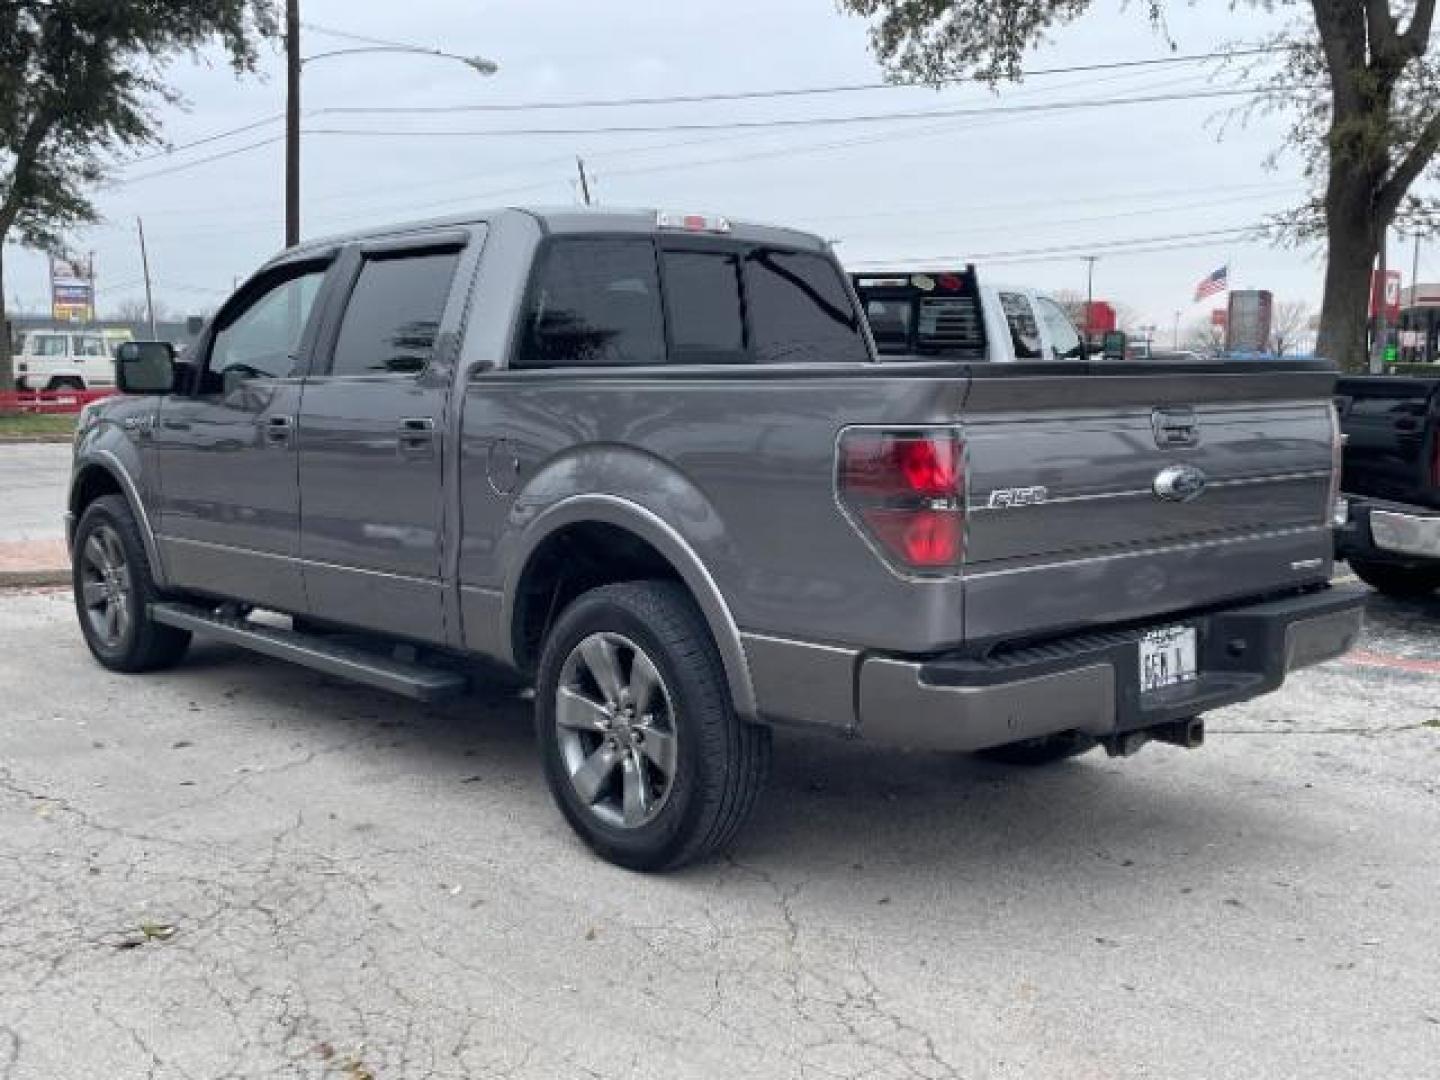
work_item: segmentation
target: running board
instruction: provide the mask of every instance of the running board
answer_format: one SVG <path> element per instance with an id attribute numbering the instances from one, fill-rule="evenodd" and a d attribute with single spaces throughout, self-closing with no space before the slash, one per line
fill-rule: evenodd
<path id="1" fill-rule="evenodd" d="M 155 621 L 245 648 L 271 657 L 292 662 L 328 674 L 427 702 L 457 696 L 467 690 L 467 679 L 459 673 L 389 658 L 352 646 L 291 630 L 263 625 L 184 603 L 160 603 L 149 606 L 150 615 Z"/>

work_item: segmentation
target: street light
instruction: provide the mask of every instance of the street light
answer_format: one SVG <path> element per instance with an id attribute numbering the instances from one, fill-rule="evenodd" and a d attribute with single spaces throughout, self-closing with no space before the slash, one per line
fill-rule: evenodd
<path id="1" fill-rule="evenodd" d="M 302 58 L 299 53 L 299 0 L 289 0 L 287 7 L 287 89 L 285 190 L 286 216 L 286 247 L 293 247 L 299 243 L 300 164 L 300 77 L 302 66 L 326 59 L 362 54 L 387 53 L 412 54 L 435 57 L 461 63 L 483 77 L 493 76 L 499 69 L 494 61 L 478 56 L 465 56 L 427 47 L 398 45 L 381 45 L 354 47 L 325 52 Z"/>

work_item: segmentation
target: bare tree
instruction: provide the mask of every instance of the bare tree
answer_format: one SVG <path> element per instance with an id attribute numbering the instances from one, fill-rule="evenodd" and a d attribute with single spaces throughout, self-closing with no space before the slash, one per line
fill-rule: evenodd
<path id="1" fill-rule="evenodd" d="M 1274 303 L 1272 311 L 1271 341 L 1274 354 L 1282 356 L 1296 348 L 1300 339 L 1308 332 L 1316 329 L 1316 317 L 1312 306 L 1303 301 L 1282 301 Z"/>
<path id="2" fill-rule="evenodd" d="M 1225 327 L 1215 323 L 1208 317 L 1190 322 L 1184 329 L 1182 340 L 1184 348 L 1206 355 L 1217 355 L 1224 351 L 1226 343 Z"/>
<path id="3" fill-rule="evenodd" d="M 131 323 L 143 323 L 148 321 L 149 313 L 146 302 L 143 297 L 130 297 L 117 302 L 112 309 L 114 318 Z M 154 304 L 156 321 L 174 321 L 178 315 L 161 300 L 156 300 Z"/>

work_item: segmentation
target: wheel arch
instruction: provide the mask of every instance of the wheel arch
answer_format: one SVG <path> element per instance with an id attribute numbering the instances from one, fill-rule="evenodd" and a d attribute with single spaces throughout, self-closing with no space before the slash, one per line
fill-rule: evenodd
<path id="1" fill-rule="evenodd" d="M 136 485 L 118 458 L 110 451 L 98 450 L 77 464 L 73 472 L 67 502 L 67 544 L 73 544 L 75 529 L 87 507 L 104 495 L 117 494 L 124 498 L 137 522 L 153 577 L 158 585 L 165 582 L 163 565 L 152 526 Z"/>
<path id="2" fill-rule="evenodd" d="M 612 494 L 575 495 L 551 506 L 532 522 L 524 537 L 524 557 L 516 560 L 505 585 L 500 624 L 509 630 L 503 643 L 510 651 L 509 661 L 524 671 L 534 667 L 541 633 L 567 601 L 582 591 L 616 581 L 666 577 L 682 584 L 697 604 L 719 652 L 734 708 L 745 721 L 758 719 L 753 686 L 739 629 L 719 588 L 698 554 L 674 528 L 647 507 Z"/>

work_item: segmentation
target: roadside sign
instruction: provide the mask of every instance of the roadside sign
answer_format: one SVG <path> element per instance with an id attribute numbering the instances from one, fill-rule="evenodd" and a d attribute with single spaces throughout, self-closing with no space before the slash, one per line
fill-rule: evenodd
<path id="1" fill-rule="evenodd" d="M 1370 314 L 1371 319 L 1377 318 L 1383 302 L 1386 320 L 1393 325 L 1399 320 L 1401 308 L 1401 273 L 1397 271 L 1387 271 L 1383 283 L 1378 272 L 1372 271 Z"/>

